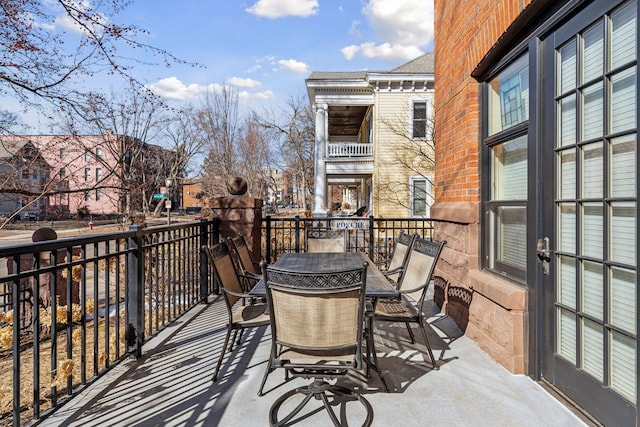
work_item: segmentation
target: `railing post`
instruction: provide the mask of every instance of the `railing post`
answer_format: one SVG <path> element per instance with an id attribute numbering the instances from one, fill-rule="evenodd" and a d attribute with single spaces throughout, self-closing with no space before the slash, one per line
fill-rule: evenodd
<path id="1" fill-rule="evenodd" d="M 20 400 L 21 392 L 21 378 L 20 351 L 20 303 L 20 279 L 13 280 L 12 294 L 13 324 L 13 339 L 12 346 L 13 368 L 13 423 L 14 427 L 20 426 L 20 412 L 21 404 Z M 14 255 L 13 262 L 13 271 L 20 273 L 20 263 Z M 34 304 L 34 310 L 38 309 L 38 305 Z M 20 259 L 18 255 L 18 260 Z"/>
<path id="2" fill-rule="evenodd" d="M 375 262 L 374 243 L 374 218 L 373 216 L 369 216 L 369 256 L 372 262 Z"/>
<path id="3" fill-rule="evenodd" d="M 142 229 L 140 225 L 136 224 L 132 224 L 129 231 L 134 231 L 136 234 L 128 239 L 128 245 L 129 251 L 127 257 L 127 281 L 126 285 L 127 293 L 127 324 L 126 339 L 128 347 L 134 347 L 134 354 L 136 358 L 140 358 L 142 354 L 142 346 L 144 342 L 144 267 L 142 237 L 141 233 Z"/>
<path id="4" fill-rule="evenodd" d="M 210 237 L 208 231 L 207 221 L 204 219 L 200 219 L 200 243 L 200 283 L 199 298 L 200 302 L 207 302 L 208 295 L 209 271 L 207 256 L 203 248 L 204 247 L 210 246 Z"/>
<path id="5" fill-rule="evenodd" d="M 266 253 L 265 255 L 267 263 L 270 264 L 271 262 L 271 224 L 272 220 L 270 215 L 267 215 L 266 220 L 266 243 Z"/>
<path id="6" fill-rule="evenodd" d="M 295 219 L 295 252 L 298 253 L 300 252 L 300 216 L 296 214 Z"/>

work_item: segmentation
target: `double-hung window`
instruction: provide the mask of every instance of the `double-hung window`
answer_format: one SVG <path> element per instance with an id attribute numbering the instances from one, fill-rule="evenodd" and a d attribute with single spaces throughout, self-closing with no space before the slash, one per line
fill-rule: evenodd
<path id="1" fill-rule="evenodd" d="M 410 177 L 411 203 L 411 217 L 429 217 L 430 213 L 430 206 L 432 205 L 431 194 L 431 183 L 427 178 L 419 176 L 421 177 Z"/>
<path id="2" fill-rule="evenodd" d="M 485 212 L 484 223 L 486 247 L 484 256 L 485 268 L 519 281 L 524 281 L 526 270 L 526 220 L 527 198 L 527 168 L 529 104 L 529 72 L 527 55 L 523 55 L 487 82 L 487 102 L 485 118 L 487 134 L 484 142 L 490 153 L 487 161 L 489 188 L 485 190 Z"/>
<path id="3" fill-rule="evenodd" d="M 413 139 L 423 139 L 427 138 L 428 128 L 428 119 L 427 102 L 424 100 L 414 100 L 412 103 L 412 118 L 411 116 L 412 130 L 411 135 Z"/>

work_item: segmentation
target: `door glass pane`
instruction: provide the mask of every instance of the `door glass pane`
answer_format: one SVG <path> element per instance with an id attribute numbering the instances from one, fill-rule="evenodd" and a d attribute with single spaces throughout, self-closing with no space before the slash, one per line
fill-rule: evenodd
<path id="1" fill-rule="evenodd" d="M 603 209 L 601 203 L 585 203 L 582 208 L 582 255 L 599 259 L 603 259 L 604 226 L 603 223 Z"/>
<path id="2" fill-rule="evenodd" d="M 576 321 L 573 313 L 565 309 L 559 308 L 558 325 L 558 337 L 557 350 L 559 354 L 574 364 L 576 363 Z"/>
<path id="3" fill-rule="evenodd" d="M 577 59 L 576 42 L 575 39 L 560 49 L 560 94 L 566 93 L 568 91 L 575 89 L 576 85 L 577 67 L 576 69 Z"/>
<path id="4" fill-rule="evenodd" d="M 636 87 L 635 66 L 614 75 L 611 78 L 612 89 L 611 100 L 611 133 L 621 132 L 622 131 L 632 129 L 636 127 Z"/>
<path id="5" fill-rule="evenodd" d="M 558 247 L 560 251 L 565 253 L 576 254 L 576 209 L 574 203 L 561 203 L 558 208 L 560 212 L 558 221 L 559 231 Z"/>
<path id="6" fill-rule="evenodd" d="M 582 131 L 583 135 L 583 140 L 587 140 L 599 137 L 601 137 L 603 132 L 603 111 L 603 86 L 602 82 L 598 82 L 598 83 L 588 87 L 583 90 L 583 101 L 584 105 L 583 110 L 583 127 Z"/>
<path id="7" fill-rule="evenodd" d="M 575 259 L 567 256 L 560 256 L 559 259 L 560 271 L 558 283 L 558 301 L 564 305 L 576 309 L 576 274 Z"/>
<path id="8" fill-rule="evenodd" d="M 603 70 L 604 60 L 604 26 L 602 20 L 586 31 L 583 36 L 584 49 L 583 64 L 583 82 L 587 82 L 598 77 L 602 76 L 604 69 Z"/>
<path id="9" fill-rule="evenodd" d="M 632 61 L 636 58 L 636 2 L 629 2 L 624 6 L 611 14 L 611 20 L 612 32 L 611 36 L 612 40 L 611 46 L 612 52 L 612 69 L 616 68 Z"/>
<path id="10" fill-rule="evenodd" d="M 570 149 L 559 152 L 561 169 L 560 172 L 560 199 L 570 199 L 572 200 L 576 198 L 576 153 L 575 149 Z"/>
<path id="11" fill-rule="evenodd" d="M 602 198 L 604 185 L 604 169 L 603 146 L 601 142 L 589 144 L 582 147 L 582 151 L 583 161 L 582 166 L 583 174 L 582 197 L 585 198 Z"/>
<path id="12" fill-rule="evenodd" d="M 610 254 L 611 260 L 632 265 L 636 265 L 636 249 L 635 245 L 636 241 L 635 237 L 636 231 L 636 217 L 635 213 L 636 209 L 635 203 L 631 202 L 619 202 L 611 204 L 611 228 L 609 233 L 610 243 Z"/>
<path id="13" fill-rule="evenodd" d="M 603 380 L 604 350 L 604 341 L 602 329 L 602 326 L 595 322 L 583 319 L 582 342 L 582 368 L 601 382 Z"/>
<path id="14" fill-rule="evenodd" d="M 629 135 L 611 140 L 610 172 L 611 170 L 610 189 L 610 193 L 612 197 L 635 197 L 636 191 L 636 144 L 636 134 Z"/>
<path id="15" fill-rule="evenodd" d="M 604 320 L 604 306 L 603 302 L 604 292 L 603 269 L 602 264 L 586 261 L 582 261 L 582 278 L 583 290 L 582 299 L 583 303 L 582 307 L 584 312 L 600 320 Z"/>
<path id="16" fill-rule="evenodd" d="M 629 337 L 616 332 L 612 331 L 610 336 L 611 344 L 610 356 L 611 374 L 611 387 L 633 403 L 635 403 L 636 389 L 636 346 L 635 341 Z"/>
<path id="17" fill-rule="evenodd" d="M 574 144 L 576 141 L 576 119 L 577 115 L 576 110 L 576 96 L 574 95 L 561 99 L 559 124 L 560 128 L 560 146 L 564 146 Z"/>
<path id="18" fill-rule="evenodd" d="M 610 299 L 611 303 L 610 312 L 610 321 L 613 325 L 630 333 L 636 334 L 636 285 L 635 274 L 633 271 L 616 267 L 611 267 L 610 276 Z"/>

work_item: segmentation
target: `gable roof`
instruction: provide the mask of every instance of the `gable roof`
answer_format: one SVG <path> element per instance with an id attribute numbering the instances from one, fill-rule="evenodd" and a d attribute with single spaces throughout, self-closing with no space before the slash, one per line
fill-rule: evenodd
<path id="1" fill-rule="evenodd" d="M 391 71 L 393 73 L 434 73 L 434 52 L 429 52 L 408 62 L 396 68 Z"/>

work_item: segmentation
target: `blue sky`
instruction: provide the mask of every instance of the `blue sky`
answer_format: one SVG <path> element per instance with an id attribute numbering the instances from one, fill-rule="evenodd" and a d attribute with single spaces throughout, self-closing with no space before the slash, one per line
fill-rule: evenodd
<path id="1" fill-rule="evenodd" d="M 148 43 L 166 49 L 182 59 L 203 64 L 203 68 L 178 65 L 167 68 L 161 66 L 137 67 L 135 74 L 164 98 L 178 102 L 195 102 L 206 89 L 214 89 L 220 85 L 231 85 L 238 90 L 244 103 L 256 109 L 285 102 L 292 95 L 305 95 L 304 81 L 312 71 L 390 70 L 426 52 L 433 50 L 433 1 L 418 0 L 252 0 L 245 2 L 225 0 L 208 1 L 196 0 L 140 0 L 134 2 L 125 12 L 116 18 L 121 23 L 133 24 L 150 32 Z"/>
<path id="2" fill-rule="evenodd" d="M 193 0 L 132 0 L 129 6 L 111 19 L 119 25 L 132 25 L 149 32 L 138 37 L 138 41 L 168 51 L 183 60 L 200 64 L 196 67 L 177 62 L 168 68 L 142 50 L 124 50 L 117 52 L 125 58 L 135 56 L 136 62 L 129 62 L 131 74 L 149 87 L 175 107 L 189 103 L 197 106 L 201 95 L 225 85 L 233 86 L 238 92 L 244 109 L 282 111 L 290 97 L 306 96 L 305 79 L 314 71 L 391 70 L 433 49 L 433 0 L 427 0 Z M 77 31 L 63 15 L 56 15 L 60 9 L 55 0 L 41 0 L 45 7 L 51 7 L 52 19 L 46 28 L 54 33 L 66 33 L 71 46 L 79 40 Z M 5 99 L 1 100 L 4 108 L 18 113 L 34 132 L 49 132 L 50 122 L 37 111 L 25 111 L 14 99 Z M 116 93 L 125 83 L 105 73 L 78 82 L 86 89 L 98 89 Z M 95 0 L 76 0 L 92 6 Z"/>

